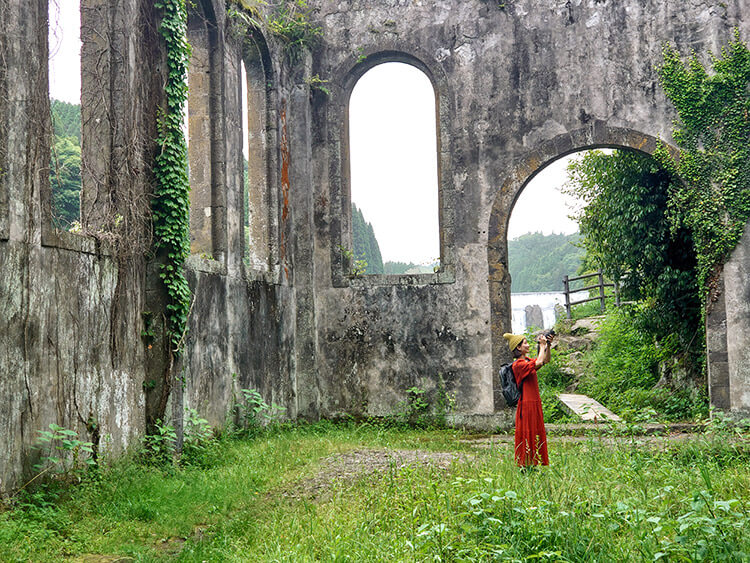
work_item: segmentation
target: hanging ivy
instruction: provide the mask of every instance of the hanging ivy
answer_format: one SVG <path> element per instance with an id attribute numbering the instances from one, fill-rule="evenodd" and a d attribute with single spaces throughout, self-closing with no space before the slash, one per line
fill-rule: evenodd
<path id="1" fill-rule="evenodd" d="M 678 161 L 672 158 L 664 146 L 656 154 L 663 165 L 679 175 L 683 182 L 676 187 L 670 197 L 669 208 L 673 229 L 685 226 L 692 231 L 697 254 L 699 281 L 704 298 L 712 291 L 721 267 L 742 236 L 750 214 L 750 52 L 735 30 L 734 39 L 717 56 L 711 55 L 713 73 L 709 74 L 695 55 L 684 63 L 676 50 L 667 46 L 663 50 L 664 64 L 659 70 L 661 82 L 668 98 L 674 105 L 680 118 L 672 134 L 681 152 Z"/>
<path id="2" fill-rule="evenodd" d="M 159 30 L 165 41 L 167 60 L 167 77 L 165 87 L 166 107 L 160 114 L 157 143 L 160 150 L 155 159 L 154 171 L 156 186 L 152 206 L 156 250 L 166 258 L 160 266 L 160 276 L 167 290 L 168 298 L 166 309 L 167 328 L 173 352 L 179 353 L 186 329 L 191 297 L 190 290 L 183 271 L 184 262 L 189 253 L 189 185 L 187 169 L 187 146 L 183 130 L 184 110 L 188 92 L 187 77 L 190 48 L 187 39 L 187 16 L 185 0 L 157 0 L 155 6 L 163 12 Z"/>

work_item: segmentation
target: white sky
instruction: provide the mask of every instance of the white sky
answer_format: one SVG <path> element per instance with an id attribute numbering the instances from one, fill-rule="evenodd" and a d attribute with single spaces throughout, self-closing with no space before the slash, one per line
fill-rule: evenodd
<path id="1" fill-rule="evenodd" d="M 561 189 L 568 179 L 567 168 L 568 163 L 582 153 L 575 153 L 556 160 L 545 167 L 529 182 L 520 195 L 512 211 L 508 228 L 508 238 L 513 239 L 530 232 L 540 232 L 544 234 L 571 234 L 578 231 L 578 224 L 569 218 L 577 210 L 577 199 L 562 193 Z"/>
<path id="2" fill-rule="evenodd" d="M 351 94 L 349 112 L 351 178 L 351 200 L 361 209 L 366 220 L 372 223 L 384 260 L 429 264 L 439 258 L 436 113 L 434 92 L 428 77 L 413 66 L 401 63 L 387 63 L 376 66 L 360 78 Z"/>
<path id="3" fill-rule="evenodd" d="M 81 86 L 80 53 L 81 49 L 80 32 L 80 11 L 79 0 L 49 0 L 49 85 L 50 97 L 56 99 L 75 104 L 80 104 Z"/>

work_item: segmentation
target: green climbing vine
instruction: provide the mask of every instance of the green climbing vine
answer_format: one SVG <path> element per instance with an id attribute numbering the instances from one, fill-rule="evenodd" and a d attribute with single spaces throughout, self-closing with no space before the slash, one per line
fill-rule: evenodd
<path id="1" fill-rule="evenodd" d="M 183 271 L 184 262 L 189 253 L 189 184 L 187 170 L 187 147 L 183 129 L 185 103 L 187 99 L 187 73 L 190 49 L 187 39 L 187 17 L 185 0 L 157 0 L 155 6 L 163 11 L 159 29 L 165 41 L 167 60 L 167 78 L 165 86 L 166 106 L 159 119 L 157 144 L 160 150 L 155 159 L 154 171 L 156 186 L 152 205 L 156 252 L 166 257 L 160 268 L 160 276 L 167 290 L 168 300 L 166 307 L 167 328 L 173 352 L 179 353 L 186 329 L 191 297 L 190 290 Z"/>
<path id="2" fill-rule="evenodd" d="M 750 52 L 735 30 L 734 39 L 717 55 L 711 55 L 712 73 L 708 73 L 695 54 L 685 63 L 674 48 L 667 46 L 663 50 L 664 63 L 658 71 L 667 96 L 676 108 L 679 118 L 672 133 L 681 153 L 679 159 L 674 159 L 663 145 L 655 155 L 665 167 L 679 175 L 683 182 L 675 187 L 670 197 L 669 212 L 673 229 L 685 226 L 692 231 L 698 259 L 698 275 L 701 293 L 705 298 L 713 289 L 720 268 L 740 239 L 750 215 Z"/>

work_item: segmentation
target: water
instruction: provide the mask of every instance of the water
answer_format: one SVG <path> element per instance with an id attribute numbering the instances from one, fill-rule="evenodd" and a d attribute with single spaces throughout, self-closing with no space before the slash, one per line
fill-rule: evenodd
<path id="1" fill-rule="evenodd" d="M 537 293 L 529 292 L 527 293 L 515 293 L 511 294 L 512 319 L 512 332 L 515 334 L 523 334 L 526 328 L 526 321 L 525 307 L 532 305 L 539 305 L 542 309 L 544 324 L 542 328 L 547 329 L 552 327 L 556 321 L 554 308 L 556 304 L 564 305 L 564 294 L 561 292 L 543 292 Z"/>

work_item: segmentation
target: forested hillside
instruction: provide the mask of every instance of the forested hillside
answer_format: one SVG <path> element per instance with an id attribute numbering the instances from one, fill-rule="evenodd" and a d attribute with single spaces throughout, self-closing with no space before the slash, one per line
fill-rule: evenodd
<path id="1" fill-rule="evenodd" d="M 579 239 L 579 234 L 566 235 L 560 234 L 544 235 L 540 233 L 528 233 L 508 242 L 509 260 L 509 268 L 512 280 L 511 289 L 512 293 L 529 292 L 562 291 L 562 280 L 564 275 L 574 276 L 578 270 L 585 253 L 583 249 L 575 246 Z"/>
<path id="2" fill-rule="evenodd" d="M 361 211 L 356 205 L 352 203 L 352 224 L 353 258 L 356 261 L 362 261 L 366 263 L 366 268 L 360 273 L 371 274 L 380 274 L 384 273 L 383 263 L 379 245 L 375 236 L 372 225 L 366 221 Z"/>
<path id="3" fill-rule="evenodd" d="M 436 263 L 425 265 L 411 263 L 386 261 L 384 264 L 384 273 L 397 275 L 404 274 L 412 274 L 433 273 L 438 263 Z"/>
<path id="4" fill-rule="evenodd" d="M 56 136 L 63 137 L 74 136 L 80 144 L 81 135 L 81 116 L 80 105 L 76 104 L 72 104 L 58 100 L 52 99 L 50 103 L 54 133 Z"/>
<path id="5" fill-rule="evenodd" d="M 50 157 L 50 183 L 52 194 L 52 209 L 54 220 L 59 227 L 66 229 L 70 227 L 73 221 L 77 221 L 80 215 L 81 165 L 81 125 L 80 106 L 56 100 L 51 100 L 51 114 L 54 132 L 54 142 Z"/>

